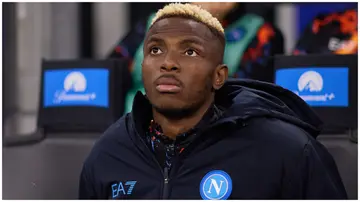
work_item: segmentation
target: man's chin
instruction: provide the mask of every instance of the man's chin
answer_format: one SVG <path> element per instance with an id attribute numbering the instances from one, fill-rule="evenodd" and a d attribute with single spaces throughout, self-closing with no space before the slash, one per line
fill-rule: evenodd
<path id="1" fill-rule="evenodd" d="M 194 110 L 191 109 L 184 106 L 174 105 L 153 105 L 154 109 L 159 113 L 163 115 L 168 118 L 175 119 L 180 119 L 188 116 L 192 114 Z"/>
<path id="2" fill-rule="evenodd" d="M 151 103 L 154 108 L 164 111 L 180 111 L 184 108 L 186 108 L 186 102 L 180 100 L 179 98 L 171 96 L 160 96 L 153 100 L 150 100 Z"/>

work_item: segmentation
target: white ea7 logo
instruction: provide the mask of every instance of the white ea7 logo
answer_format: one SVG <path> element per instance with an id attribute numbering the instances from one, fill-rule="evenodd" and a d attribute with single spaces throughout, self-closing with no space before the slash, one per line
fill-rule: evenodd
<path id="1" fill-rule="evenodd" d="M 232 182 L 230 177 L 226 172 L 218 170 L 216 170 L 208 173 L 202 180 L 200 184 L 200 193 L 202 198 L 206 200 L 222 200 L 226 199 L 230 196 L 232 189 Z"/>

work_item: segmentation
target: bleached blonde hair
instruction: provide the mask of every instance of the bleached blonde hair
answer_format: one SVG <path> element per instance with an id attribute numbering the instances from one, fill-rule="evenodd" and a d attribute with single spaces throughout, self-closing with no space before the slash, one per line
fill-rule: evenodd
<path id="1" fill-rule="evenodd" d="M 209 12 L 197 5 L 192 4 L 172 3 L 167 5 L 162 9 L 160 9 L 152 20 L 151 26 L 156 22 L 161 19 L 168 17 L 174 17 L 178 16 L 182 17 L 186 17 L 202 23 L 224 35 L 224 30 L 221 24 L 218 19 L 212 16 Z"/>

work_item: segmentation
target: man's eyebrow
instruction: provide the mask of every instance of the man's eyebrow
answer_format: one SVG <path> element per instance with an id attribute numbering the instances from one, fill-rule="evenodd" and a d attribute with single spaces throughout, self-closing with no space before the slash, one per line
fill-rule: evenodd
<path id="1" fill-rule="evenodd" d="M 179 43 L 180 45 L 189 44 L 196 44 L 200 46 L 204 46 L 205 42 L 205 41 L 198 37 L 190 37 L 192 36 L 182 39 Z M 149 36 L 145 41 L 147 42 L 144 44 L 148 44 L 153 42 L 158 43 L 165 43 L 165 40 L 157 36 Z"/>
<path id="2" fill-rule="evenodd" d="M 151 36 L 147 38 L 146 42 L 148 43 L 153 42 L 157 42 L 161 43 L 165 41 L 164 40 L 158 37 L 155 36 Z"/>

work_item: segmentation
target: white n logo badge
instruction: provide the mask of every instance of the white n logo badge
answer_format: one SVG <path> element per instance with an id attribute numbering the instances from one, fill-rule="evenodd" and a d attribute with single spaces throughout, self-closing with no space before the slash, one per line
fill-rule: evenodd
<path id="1" fill-rule="evenodd" d="M 229 198 L 231 194 L 232 190 L 232 181 L 229 175 L 225 172 L 221 170 L 214 170 L 209 172 L 203 177 L 203 178 L 200 183 L 200 194 L 203 199 L 208 200 L 224 200 Z"/>
<path id="2" fill-rule="evenodd" d="M 221 194 L 220 193 L 220 191 L 222 187 L 224 181 L 220 181 L 220 187 L 218 184 L 216 180 L 215 179 L 211 179 L 210 178 L 211 182 L 208 192 L 210 195 L 211 193 L 212 188 L 214 188 L 216 192 L 217 195 Z"/>

